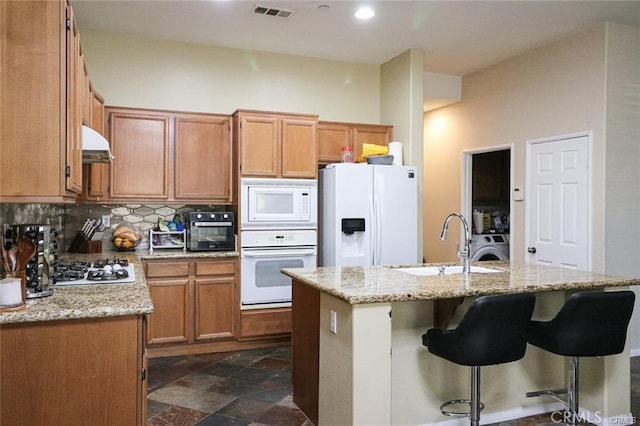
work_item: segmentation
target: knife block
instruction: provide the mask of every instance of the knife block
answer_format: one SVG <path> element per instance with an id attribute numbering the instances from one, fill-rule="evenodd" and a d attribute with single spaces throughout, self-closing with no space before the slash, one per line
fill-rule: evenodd
<path id="1" fill-rule="evenodd" d="M 82 232 L 78 232 L 75 237 L 70 246 L 67 252 L 74 253 L 102 253 L 102 240 L 94 241 L 89 241 L 86 237 Z"/>

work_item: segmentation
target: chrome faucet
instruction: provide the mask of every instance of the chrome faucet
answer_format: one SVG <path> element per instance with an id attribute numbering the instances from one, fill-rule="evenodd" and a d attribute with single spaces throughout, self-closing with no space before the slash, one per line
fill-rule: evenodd
<path id="1" fill-rule="evenodd" d="M 470 257 L 470 247 L 471 237 L 469 227 L 467 222 L 465 218 L 462 214 L 458 213 L 450 213 L 446 218 L 443 225 L 440 235 L 440 240 L 446 240 L 449 223 L 453 217 L 458 217 L 461 221 L 463 226 L 464 232 L 464 238 L 465 238 L 463 250 L 457 252 L 457 256 L 462 260 L 462 272 L 466 274 L 470 273 L 470 267 L 469 263 Z"/>

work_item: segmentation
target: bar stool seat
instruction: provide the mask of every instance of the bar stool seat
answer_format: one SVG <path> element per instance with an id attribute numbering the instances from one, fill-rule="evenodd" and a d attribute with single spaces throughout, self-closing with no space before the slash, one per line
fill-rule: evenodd
<path id="1" fill-rule="evenodd" d="M 453 400 L 445 403 L 440 407 L 443 414 L 469 416 L 471 425 L 479 425 L 480 411 L 483 407 L 480 398 L 480 367 L 517 361 L 525 355 L 527 341 L 527 328 L 534 308 L 535 298 L 533 294 L 486 295 L 478 298 L 472 303 L 457 327 L 452 330 L 429 329 L 422 337 L 423 344 L 432 353 L 454 363 L 471 367 L 471 392 L 470 399 Z M 452 404 L 463 402 L 470 404 L 470 411 L 463 413 L 447 411 L 446 407 Z"/>
<path id="2" fill-rule="evenodd" d="M 558 355 L 569 357 L 567 389 L 527 392 L 526 397 L 549 395 L 554 397 L 565 404 L 571 417 L 569 423 L 575 425 L 578 421 L 578 409 L 579 357 L 589 357 L 619 354 L 624 350 L 628 326 L 633 310 L 635 293 L 628 291 L 599 292 L 595 291 L 575 293 L 570 297 L 552 320 L 544 322 L 538 321 L 530 321 L 527 340 L 531 344 Z M 567 394 L 566 402 L 560 398 L 558 394 Z"/>

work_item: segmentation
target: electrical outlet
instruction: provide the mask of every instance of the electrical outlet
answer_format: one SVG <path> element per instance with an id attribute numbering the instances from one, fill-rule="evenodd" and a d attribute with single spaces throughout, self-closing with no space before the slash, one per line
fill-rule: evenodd
<path id="1" fill-rule="evenodd" d="M 330 311 L 330 330 L 332 333 L 337 334 L 337 313 L 334 311 Z"/>
<path id="2" fill-rule="evenodd" d="M 105 228 L 109 228 L 110 226 L 110 215 L 103 215 L 102 218 L 102 224 Z"/>

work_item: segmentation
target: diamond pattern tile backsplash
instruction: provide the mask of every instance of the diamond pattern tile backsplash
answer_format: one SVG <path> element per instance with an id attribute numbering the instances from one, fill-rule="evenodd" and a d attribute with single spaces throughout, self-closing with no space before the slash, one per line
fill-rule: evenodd
<path id="1" fill-rule="evenodd" d="M 194 211 L 229 211 L 231 206 L 193 205 L 137 204 L 115 205 L 82 204 L 70 205 L 36 204 L 0 204 L 0 224 L 3 230 L 5 225 L 34 223 L 51 225 L 58 230 L 58 247 L 62 248 L 61 252 L 66 252 L 77 233 L 88 218 L 101 220 L 102 216 L 109 215 L 111 224 L 110 231 L 120 224 L 125 223 L 138 229 L 143 232 L 144 238 L 136 248 L 138 250 L 145 250 L 149 248 L 148 238 L 150 230 L 156 225 L 159 218 L 169 222 L 177 212 L 184 219 L 184 215 Z M 107 229 L 102 237 L 103 250 L 111 249 L 111 232 Z"/>

